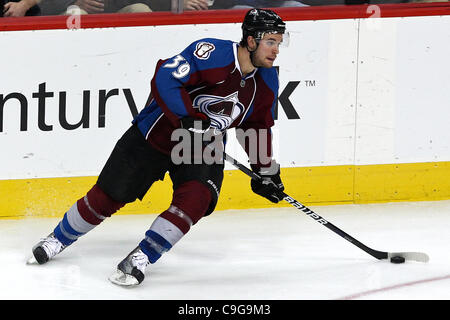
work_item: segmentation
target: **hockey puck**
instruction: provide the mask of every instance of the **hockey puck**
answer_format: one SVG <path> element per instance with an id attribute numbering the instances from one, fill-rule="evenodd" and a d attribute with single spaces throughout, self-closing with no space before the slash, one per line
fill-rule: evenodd
<path id="1" fill-rule="evenodd" d="M 390 258 L 390 262 L 393 263 L 398 264 L 403 263 L 405 262 L 405 258 L 400 256 L 395 256 Z"/>

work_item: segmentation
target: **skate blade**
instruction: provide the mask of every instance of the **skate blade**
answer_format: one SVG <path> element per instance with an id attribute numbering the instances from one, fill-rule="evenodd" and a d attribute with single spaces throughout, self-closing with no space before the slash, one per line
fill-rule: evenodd
<path id="1" fill-rule="evenodd" d="M 27 260 L 26 263 L 28 265 L 37 265 L 39 264 L 33 255 L 32 257 Z"/>
<path id="2" fill-rule="evenodd" d="M 126 274 L 119 270 L 116 270 L 109 278 L 110 281 L 115 284 L 122 286 L 132 286 L 137 285 L 139 284 L 138 280 L 134 277 L 128 274 Z"/>

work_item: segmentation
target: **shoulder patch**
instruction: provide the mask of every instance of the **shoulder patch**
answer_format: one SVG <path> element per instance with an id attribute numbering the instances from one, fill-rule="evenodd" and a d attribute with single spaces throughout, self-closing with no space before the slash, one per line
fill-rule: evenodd
<path id="1" fill-rule="evenodd" d="M 198 44 L 197 42 L 196 48 L 194 52 L 194 55 L 199 59 L 203 60 L 207 60 L 210 56 L 211 52 L 215 51 L 215 47 L 212 43 L 208 42 L 199 42 Z"/>

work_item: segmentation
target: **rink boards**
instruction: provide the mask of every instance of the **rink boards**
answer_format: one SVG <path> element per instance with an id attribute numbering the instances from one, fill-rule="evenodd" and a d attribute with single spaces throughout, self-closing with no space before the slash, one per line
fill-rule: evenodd
<path id="1" fill-rule="evenodd" d="M 282 167 L 282 176 L 288 194 L 306 204 L 356 203 L 450 199 L 450 65 L 448 61 L 450 50 L 450 15 L 434 16 L 287 21 L 291 37 L 290 46 L 282 49 L 276 64 L 279 69 L 280 93 L 274 132 L 275 154 Z M 194 40 L 204 37 L 213 37 L 239 41 L 240 23 L 217 23 L 175 25 L 0 32 L 0 43 L 8 43 L 0 52 L 2 75 L 0 79 L 0 139 L 2 154 L 0 158 L 0 217 L 59 216 L 91 187 L 118 138 L 130 125 L 133 115 L 142 109 L 149 93 L 149 85 L 157 60 L 175 55 Z M 224 184 L 217 209 L 270 207 L 271 203 L 251 193 L 247 176 L 227 164 Z M 123 208 L 119 213 L 140 213 L 159 212 L 167 208 L 171 199 L 171 182 L 167 177 L 164 182 L 157 182 L 144 199 Z M 247 157 L 232 138 L 226 151 L 245 164 Z"/>

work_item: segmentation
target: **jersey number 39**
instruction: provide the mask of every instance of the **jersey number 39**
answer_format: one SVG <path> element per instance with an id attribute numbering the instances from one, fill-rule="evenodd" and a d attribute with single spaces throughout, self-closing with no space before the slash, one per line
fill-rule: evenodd
<path id="1" fill-rule="evenodd" d="M 172 62 L 166 63 L 163 68 L 168 68 L 175 69 L 176 67 L 176 70 L 172 72 L 172 74 L 175 78 L 179 79 L 183 78 L 187 75 L 189 74 L 191 68 L 189 64 L 182 55 L 178 55 L 174 57 Z"/>

